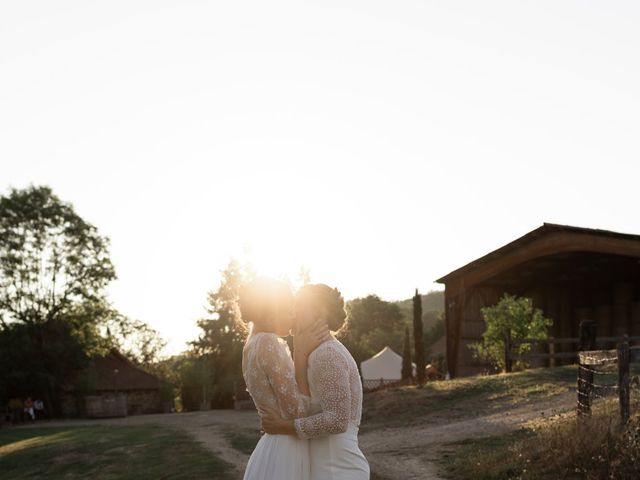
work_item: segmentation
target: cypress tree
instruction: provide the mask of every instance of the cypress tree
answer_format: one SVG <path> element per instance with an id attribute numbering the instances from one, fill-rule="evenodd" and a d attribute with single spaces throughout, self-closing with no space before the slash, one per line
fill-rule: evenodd
<path id="1" fill-rule="evenodd" d="M 411 358 L 411 349 L 409 328 L 407 325 L 405 328 L 405 335 L 403 352 L 402 361 L 402 367 L 401 376 L 403 380 L 410 379 L 413 377 L 412 365 Z"/>
<path id="2" fill-rule="evenodd" d="M 420 385 L 425 382 L 425 356 L 423 336 L 422 307 L 421 295 L 419 293 L 417 288 L 413 300 L 413 316 L 414 338 L 415 359 L 417 374 L 416 382 Z"/>

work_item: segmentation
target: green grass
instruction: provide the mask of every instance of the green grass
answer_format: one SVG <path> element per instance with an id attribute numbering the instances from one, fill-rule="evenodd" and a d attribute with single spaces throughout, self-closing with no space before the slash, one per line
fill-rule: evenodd
<path id="1" fill-rule="evenodd" d="M 533 369 L 516 373 L 469 377 L 447 381 L 429 382 L 421 388 L 411 386 L 388 389 L 370 393 L 364 396 L 363 430 L 367 431 L 383 425 L 397 427 L 432 421 L 440 415 L 462 419 L 479 415 L 510 404 L 535 401 L 570 391 L 575 389 L 577 378 L 577 366 L 565 366 L 555 368 Z"/>
<path id="2" fill-rule="evenodd" d="M 0 431 L 0 479 L 47 478 L 136 479 L 226 479 L 232 467 L 209 452 L 185 433 L 167 428 L 152 426 L 91 426 L 87 427 L 57 427 L 19 428 Z"/>
<path id="3" fill-rule="evenodd" d="M 255 429 L 242 429 L 227 427 L 224 431 L 224 436 L 229 442 L 232 448 L 249 455 L 252 453 L 261 437 L 259 431 Z"/>

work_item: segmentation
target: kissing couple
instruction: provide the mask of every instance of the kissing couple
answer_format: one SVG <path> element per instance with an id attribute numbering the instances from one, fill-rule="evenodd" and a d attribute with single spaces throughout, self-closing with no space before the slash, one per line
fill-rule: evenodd
<path id="1" fill-rule="evenodd" d="M 369 480 L 369 464 L 359 448 L 357 436 L 362 412 L 362 386 L 356 362 L 346 348 L 332 335 L 344 326 L 346 318 L 343 299 L 339 291 L 323 284 L 305 285 L 294 295 L 286 283 L 270 279 L 261 278 L 242 288 L 239 297 L 239 304 L 242 321 L 249 325 L 249 334 L 243 350 L 242 369 L 247 388 L 260 414 L 263 434 L 253 451 L 244 474 L 244 480 Z M 293 358 L 283 338 L 293 333 Z"/>

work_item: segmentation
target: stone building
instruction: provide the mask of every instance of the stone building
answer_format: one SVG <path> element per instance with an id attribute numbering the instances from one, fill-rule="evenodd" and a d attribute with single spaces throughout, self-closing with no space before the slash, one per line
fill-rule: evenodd
<path id="1" fill-rule="evenodd" d="M 87 380 L 87 395 L 78 396 L 78 392 L 70 391 L 64 397 L 63 408 L 65 416 L 112 417 L 141 414 L 160 413 L 171 411 L 172 403 L 164 401 L 163 392 L 170 390 L 163 380 L 147 372 L 135 365 L 117 350 L 113 349 L 105 356 L 93 358 L 88 369 L 85 373 Z"/>

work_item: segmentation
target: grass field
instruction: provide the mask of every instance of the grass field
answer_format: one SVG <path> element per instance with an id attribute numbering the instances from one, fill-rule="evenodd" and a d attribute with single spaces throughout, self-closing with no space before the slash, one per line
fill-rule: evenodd
<path id="1" fill-rule="evenodd" d="M 261 435 L 257 429 L 253 428 L 252 429 L 233 427 L 226 427 L 223 431 L 224 436 L 228 440 L 231 447 L 248 455 L 252 453 L 261 437 Z"/>
<path id="2" fill-rule="evenodd" d="M 184 432 L 157 426 L 77 426 L 71 427 L 21 428 L 0 431 L 0 479 L 49 478 L 136 479 L 140 480 L 165 478 L 178 479 L 225 479 L 230 467 L 204 448 Z"/>

